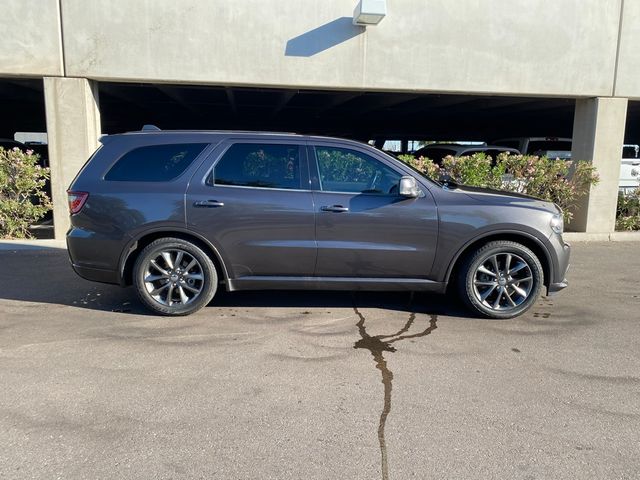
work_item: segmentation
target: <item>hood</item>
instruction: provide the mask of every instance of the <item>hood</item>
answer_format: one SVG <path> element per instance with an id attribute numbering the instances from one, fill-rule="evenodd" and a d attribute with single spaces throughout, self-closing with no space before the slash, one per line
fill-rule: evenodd
<path id="1" fill-rule="evenodd" d="M 503 191 L 486 188 L 459 185 L 455 189 L 467 195 L 476 200 L 484 203 L 501 205 L 510 204 L 538 209 L 548 211 L 554 213 L 558 213 L 560 209 L 553 203 L 528 195 L 519 193 Z"/>

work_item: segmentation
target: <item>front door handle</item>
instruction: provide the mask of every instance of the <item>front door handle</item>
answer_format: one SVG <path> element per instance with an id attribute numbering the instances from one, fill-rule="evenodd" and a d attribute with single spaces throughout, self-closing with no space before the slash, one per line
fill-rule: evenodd
<path id="1" fill-rule="evenodd" d="M 322 206 L 321 209 L 322 211 L 333 212 L 348 212 L 350 208 L 339 205 L 334 205 L 330 206 Z"/>
<path id="2" fill-rule="evenodd" d="M 203 200 L 201 201 L 195 201 L 193 204 L 194 207 L 207 208 L 212 208 L 223 207 L 225 203 L 214 200 Z"/>

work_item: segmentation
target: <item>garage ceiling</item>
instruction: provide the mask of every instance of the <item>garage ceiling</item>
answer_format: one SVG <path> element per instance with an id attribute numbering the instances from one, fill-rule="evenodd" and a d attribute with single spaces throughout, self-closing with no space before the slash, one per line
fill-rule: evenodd
<path id="1" fill-rule="evenodd" d="M 152 84 L 99 83 L 99 90 L 103 133 L 114 133 L 139 129 L 143 124 L 152 123 L 163 129 L 238 129 L 287 131 L 340 136 L 366 140 L 374 138 L 402 139 L 485 140 L 508 136 L 572 136 L 574 99 L 463 95 L 446 95 L 388 92 L 304 90 Z M 42 80 L 2 79 L 0 83 L 0 136 L 12 137 L 14 131 L 44 131 L 46 127 L 44 111 Z M 640 142 L 640 102 L 630 102 L 626 138 L 627 143 Z"/>

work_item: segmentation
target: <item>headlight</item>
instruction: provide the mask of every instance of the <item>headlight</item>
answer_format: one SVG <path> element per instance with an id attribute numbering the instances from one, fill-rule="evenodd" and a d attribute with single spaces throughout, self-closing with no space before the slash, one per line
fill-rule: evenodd
<path id="1" fill-rule="evenodd" d="M 562 234 L 564 226 L 563 215 L 561 213 L 553 215 L 550 221 L 550 225 L 553 231 L 557 234 Z"/>

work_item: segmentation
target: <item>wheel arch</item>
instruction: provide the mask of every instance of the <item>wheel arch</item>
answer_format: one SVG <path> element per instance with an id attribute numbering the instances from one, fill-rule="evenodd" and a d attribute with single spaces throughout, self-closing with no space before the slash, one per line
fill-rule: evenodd
<path id="1" fill-rule="evenodd" d="M 544 285 L 548 290 L 553 275 L 554 267 L 552 257 L 542 241 L 534 236 L 523 232 L 513 231 L 502 231 L 500 232 L 490 232 L 470 240 L 459 249 L 448 266 L 445 279 L 448 288 L 452 285 L 451 278 L 455 278 L 458 272 L 459 267 L 467 256 L 491 241 L 504 240 L 517 242 L 530 249 L 538 258 L 543 268 L 544 280 Z"/>
<path id="2" fill-rule="evenodd" d="M 212 244 L 203 237 L 191 231 L 176 229 L 155 229 L 150 231 L 146 231 L 140 234 L 128 243 L 121 256 L 118 273 L 121 286 L 127 286 L 133 283 L 132 273 L 134 264 L 137 257 L 144 248 L 155 240 L 168 237 L 177 238 L 191 242 L 198 246 L 211 258 L 218 273 L 219 279 L 228 285 L 229 275 L 225 263 L 219 250 Z"/>

